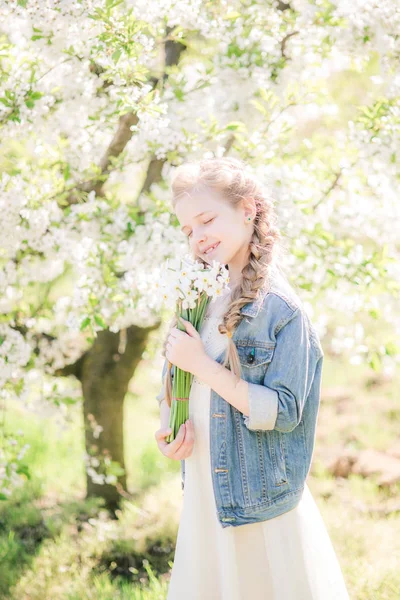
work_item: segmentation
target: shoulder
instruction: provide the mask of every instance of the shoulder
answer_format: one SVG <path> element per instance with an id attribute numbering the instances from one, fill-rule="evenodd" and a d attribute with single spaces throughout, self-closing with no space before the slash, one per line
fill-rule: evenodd
<path id="1" fill-rule="evenodd" d="M 268 312 L 269 314 L 274 315 L 284 324 L 286 320 L 290 320 L 296 311 L 305 311 L 303 304 L 299 296 L 284 274 L 279 271 L 273 273 L 264 297 L 263 299 L 262 306 L 263 310 Z"/>
<path id="2" fill-rule="evenodd" d="M 313 326 L 309 316 L 306 311 L 304 304 L 296 291 L 283 273 L 279 272 L 273 276 L 268 290 L 263 299 L 262 306 L 262 314 L 264 319 L 271 320 L 271 329 L 275 336 L 290 322 L 295 320 L 301 323 L 307 332 L 310 342 L 320 354 L 323 354 L 321 344 L 317 332 Z"/>

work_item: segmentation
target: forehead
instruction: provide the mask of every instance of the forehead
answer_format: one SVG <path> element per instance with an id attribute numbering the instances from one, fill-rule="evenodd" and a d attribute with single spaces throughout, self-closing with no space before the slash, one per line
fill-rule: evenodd
<path id="1" fill-rule="evenodd" d="M 220 212 L 229 210 L 231 207 L 229 202 L 225 200 L 216 192 L 212 190 L 205 191 L 200 191 L 182 196 L 175 204 L 175 213 L 182 227 L 187 226 L 194 222 L 199 214 L 205 212 L 217 210 Z"/>

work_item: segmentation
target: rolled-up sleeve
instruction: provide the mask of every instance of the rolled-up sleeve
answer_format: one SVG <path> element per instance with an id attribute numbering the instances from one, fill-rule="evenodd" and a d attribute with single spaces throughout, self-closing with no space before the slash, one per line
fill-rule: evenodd
<path id="1" fill-rule="evenodd" d="M 277 392 L 264 386 L 248 382 L 248 394 L 249 416 L 244 415 L 244 421 L 249 430 L 271 430 L 274 428 L 277 416 L 278 408 L 278 396 Z"/>
<path id="2" fill-rule="evenodd" d="M 251 430 L 270 430 L 274 429 L 281 432 L 291 432 L 301 421 L 304 406 L 312 385 L 317 365 L 323 353 L 310 339 L 308 316 L 298 307 L 288 321 L 279 331 L 276 335 L 276 344 L 272 359 L 268 366 L 264 379 L 263 385 L 248 382 L 248 394 L 249 416 L 244 416 L 245 425 Z"/>

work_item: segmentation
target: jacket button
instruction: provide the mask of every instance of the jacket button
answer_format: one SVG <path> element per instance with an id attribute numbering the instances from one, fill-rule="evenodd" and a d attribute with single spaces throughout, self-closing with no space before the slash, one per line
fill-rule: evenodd
<path id="1" fill-rule="evenodd" d="M 253 363 L 255 359 L 255 349 L 253 348 L 247 358 L 247 362 L 249 363 Z"/>

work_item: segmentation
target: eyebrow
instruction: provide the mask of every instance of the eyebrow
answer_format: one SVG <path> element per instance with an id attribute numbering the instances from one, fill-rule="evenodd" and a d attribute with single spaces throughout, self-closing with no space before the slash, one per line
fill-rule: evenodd
<path id="1" fill-rule="evenodd" d="M 211 212 L 211 210 L 208 210 L 204 211 L 195 216 L 194 219 L 196 219 L 204 214 L 209 213 L 207 212 Z M 189 226 L 186 225 L 181 228 L 181 232 L 182 230 Z"/>

